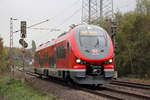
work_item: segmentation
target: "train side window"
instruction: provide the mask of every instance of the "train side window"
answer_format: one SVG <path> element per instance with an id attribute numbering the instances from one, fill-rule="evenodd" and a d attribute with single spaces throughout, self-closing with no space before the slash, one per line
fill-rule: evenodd
<path id="1" fill-rule="evenodd" d="M 54 66 L 54 56 L 50 56 L 49 59 L 49 64 L 52 69 Z"/>
<path id="2" fill-rule="evenodd" d="M 43 59 L 40 59 L 39 63 L 41 68 L 43 65 Z"/>
<path id="3" fill-rule="evenodd" d="M 44 55 L 44 61 L 47 62 L 48 62 L 48 52 L 45 52 Z"/>
<path id="4" fill-rule="evenodd" d="M 40 58 L 40 52 L 38 55 L 38 61 L 41 68 L 43 65 L 43 60 L 44 59 Z"/>
<path id="5" fill-rule="evenodd" d="M 65 49 L 65 45 L 61 45 L 61 46 L 56 47 L 56 55 L 57 59 L 64 59 L 66 55 Z"/>
<path id="6" fill-rule="evenodd" d="M 66 53 L 65 50 L 65 45 L 62 45 L 62 58 L 65 58 Z"/>
<path id="7" fill-rule="evenodd" d="M 59 56 L 59 47 L 56 47 L 56 57 L 58 60 Z"/>
<path id="8" fill-rule="evenodd" d="M 40 53 L 38 53 L 37 56 L 37 61 L 40 62 Z"/>

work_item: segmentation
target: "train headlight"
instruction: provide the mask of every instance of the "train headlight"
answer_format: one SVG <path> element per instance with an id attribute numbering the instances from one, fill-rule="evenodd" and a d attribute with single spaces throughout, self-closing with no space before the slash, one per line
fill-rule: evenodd
<path id="1" fill-rule="evenodd" d="M 110 60 L 109 58 L 109 63 L 112 63 L 113 61 L 112 57 Z"/>
<path id="2" fill-rule="evenodd" d="M 80 59 L 76 59 L 76 63 L 81 63 L 81 60 Z"/>

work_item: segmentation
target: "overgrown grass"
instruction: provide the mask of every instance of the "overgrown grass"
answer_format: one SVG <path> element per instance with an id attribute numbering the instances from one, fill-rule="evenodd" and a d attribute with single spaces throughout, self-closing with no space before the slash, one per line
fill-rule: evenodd
<path id="1" fill-rule="evenodd" d="M 14 80 L 11 84 L 10 81 L 11 80 L 7 77 L 6 77 L 2 79 L 0 83 L 0 97 L 4 98 L 2 99 L 5 100 L 51 100 L 53 99 L 45 95 L 47 94 L 43 93 L 42 93 L 34 89 L 29 87 L 29 83 L 21 83 L 20 79 L 18 79 Z"/>

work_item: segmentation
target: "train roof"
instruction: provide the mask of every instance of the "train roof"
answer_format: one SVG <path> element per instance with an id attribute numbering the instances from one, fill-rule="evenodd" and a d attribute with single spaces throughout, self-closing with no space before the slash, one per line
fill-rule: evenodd
<path id="1" fill-rule="evenodd" d="M 53 45 L 57 43 L 65 40 L 69 35 L 70 33 L 71 35 L 71 31 L 72 31 L 76 28 L 72 29 L 68 32 L 65 32 L 67 33 L 63 35 L 55 39 L 56 40 L 49 41 L 43 44 L 39 45 L 37 49 L 36 48 L 36 52 L 37 52 L 43 49 Z"/>
<path id="2" fill-rule="evenodd" d="M 96 25 L 90 25 L 86 24 L 88 25 L 79 25 L 72 29 L 67 32 L 65 32 L 67 33 L 59 36 L 58 37 L 58 38 L 54 40 L 46 42 L 46 43 L 39 45 L 40 46 L 36 49 L 36 53 L 37 52 L 43 49 L 53 45 L 59 42 L 63 41 L 69 36 L 73 33 L 71 32 L 78 28 L 87 27 L 94 27 L 99 28 L 99 29 L 104 31 L 104 29 Z"/>

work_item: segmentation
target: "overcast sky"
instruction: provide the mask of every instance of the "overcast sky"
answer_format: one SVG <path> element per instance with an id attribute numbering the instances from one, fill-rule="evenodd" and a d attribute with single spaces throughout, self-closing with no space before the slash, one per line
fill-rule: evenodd
<path id="1" fill-rule="evenodd" d="M 9 31 L 10 27 L 9 22 L 10 17 L 16 18 L 18 19 L 17 21 L 13 21 L 14 27 L 14 31 L 18 30 L 20 27 L 20 21 L 24 20 L 27 21 L 27 26 L 29 26 L 39 22 L 43 21 L 47 19 L 50 19 L 50 21 L 33 28 L 47 28 L 51 29 L 56 28 L 61 30 L 62 31 L 56 32 L 52 32 L 49 30 L 40 30 L 28 29 L 27 32 L 27 36 L 26 40 L 29 44 L 29 49 L 31 46 L 31 41 L 34 39 L 37 45 L 44 43 L 51 40 L 53 38 L 55 38 L 63 32 L 68 30 L 68 26 L 72 24 L 80 24 L 81 22 L 82 9 L 81 11 L 82 4 L 82 0 L 0 0 L 0 35 L 3 39 L 4 43 L 5 46 L 9 46 Z M 114 0 L 114 9 L 115 11 L 119 10 L 124 13 L 125 12 L 134 10 L 136 5 L 136 0 Z M 18 42 L 20 38 L 20 33 L 15 33 L 14 36 L 14 46 L 17 47 L 21 47 L 19 43 Z"/>

